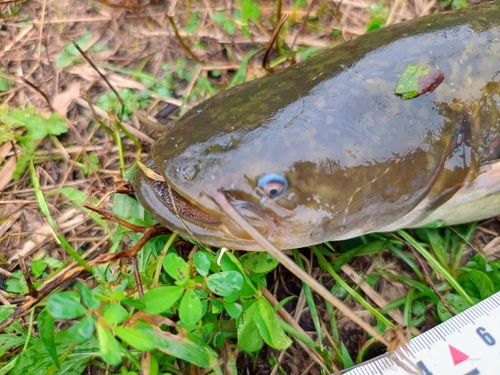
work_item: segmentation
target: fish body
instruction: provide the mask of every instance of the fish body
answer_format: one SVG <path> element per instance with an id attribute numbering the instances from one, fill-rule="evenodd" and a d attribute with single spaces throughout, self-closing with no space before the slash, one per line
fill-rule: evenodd
<path id="1" fill-rule="evenodd" d="M 297 248 L 332 240 L 342 240 L 369 233 L 421 226 L 437 221 L 450 225 L 500 215 L 500 2 L 493 2 L 458 11 L 428 16 L 368 33 L 275 74 L 249 82 L 218 94 L 190 110 L 156 141 L 145 164 L 163 176 L 165 182 L 151 180 L 138 167 L 133 182 L 138 199 L 156 219 L 171 229 L 210 245 L 246 250 L 261 250 L 260 246 L 232 221 L 213 200 L 215 192 L 224 191 L 235 208 L 254 226 L 280 249 Z M 445 79 L 429 92 L 405 101 L 393 92 L 405 70 L 411 64 L 441 72 Z"/>

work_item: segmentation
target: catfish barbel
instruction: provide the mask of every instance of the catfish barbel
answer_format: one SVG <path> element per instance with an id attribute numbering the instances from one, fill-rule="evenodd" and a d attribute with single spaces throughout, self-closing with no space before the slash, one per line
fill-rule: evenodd
<path id="1" fill-rule="evenodd" d="M 155 142 L 145 164 L 163 176 L 166 182 L 151 180 L 137 167 L 133 183 L 138 199 L 157 220 L 171 229 L 206 244 L 244 250 L 261 250 L 261 246 L 232 220 L 213 198 L 222 191 L 236 210 L 279 249 L 303 247 L 327 241 L 347 239 L 372 232 L 383 232 L 440 222 L 449 225 L 492 217 L 500 214 L 500 1 L 442 14 L 431 15 L 371 32 L 275 74 L 246 83 L 220 93 L 191 109 Z M 393 93 L 399 80 L 410 64 L 437 71 L 445 78 L 440 84 L 420 96 L 406 100 Z"/>

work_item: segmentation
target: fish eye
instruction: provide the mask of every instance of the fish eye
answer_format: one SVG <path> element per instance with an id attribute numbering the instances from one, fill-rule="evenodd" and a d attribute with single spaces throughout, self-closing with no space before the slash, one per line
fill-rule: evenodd
<path id="1" fill-rule="evenodd" d="M 267 196 L 273 199 L 278 197 L 282 195 L 286 191 L 288 187 L 288 182 L 285 177 L 278 174 L 268 174 L 259 178 L 258 183 L 258 188 L 262 190 Z"/>

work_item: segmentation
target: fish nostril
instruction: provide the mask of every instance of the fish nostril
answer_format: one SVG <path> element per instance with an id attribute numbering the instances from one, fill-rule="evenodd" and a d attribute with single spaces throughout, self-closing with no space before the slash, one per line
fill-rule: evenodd
<path id="1" fill-rule="evenodd" d="M 196 176 L 198 172 L 196 166 L 188 165 L 189 166 L 185 166 L 182 170 L 182 174 L 185 180 L 192 180 Z"/>

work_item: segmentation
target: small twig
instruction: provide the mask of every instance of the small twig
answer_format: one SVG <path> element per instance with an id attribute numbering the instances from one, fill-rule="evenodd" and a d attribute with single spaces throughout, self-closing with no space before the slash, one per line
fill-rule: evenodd
<path id="1" fill-rule="evenodd" d="M 128 250 L 123 251 L 115 253 L 111 253 L 103 254 L 88 262 L 89 265 L 104 263 L 119 259 L 126 258 L 130 258 L 136 256 L 143 247 L 150 239 L 160 235 L 171 233 L 171 232 L 168 228 L 157 226 L 146 228 L 145 227 L 145 231 L 138 231 L 144 234 L 140 239 L 133 247 Z"/>
<path id="2" fill-rule="evenodd" d="M 0 290 L 0 303 L 4 305 L 4 306 L 8 306 L 11 305 L 11 302 L 7 300 L 7 299 Z"/>
<path id="3" fill-rule="evenodd" d="M 206 63 L 198 57 L 189 47 L 184 41 L 182 37 L 179 32 L 174 20 L 173 17 L 168 17 L 168 19 L 173 28 L 176 37 L 183 48 L 193 59 L 199 63 L 204 64 L 202 63 Z"/>
<path id="4" fill-rule="evenodd" d="M 143 296 L 143 290 L 142 283 L 140 277 L 139 270 L 138 272 L 137 258 L 136 256 L 132 256 L 130 259 L 134 269 L 134 278 L 135 276 L 138 291 L 138 295 L 141 300 Z"/>
<path id="5" fill-rule="evenodd" d="M 139 226 L 131 223 L 125 220 L 119 218 L 110 212 L 107 211 L 87 204 L 84 204 L 84 208 L 86 208 L 99 214 L 102 218 L 116 222 L 116 223 L 125 227 L 135 232 L 144 233 L 146 233 L 149 228 L 150 227 Z"/>
<path id="6" fill-rule="evenodd" d="M 122 107 L 122 111 L 124 110 L 125 106 L 125 104 L 118 92 L 110 82 L 104 74 L 102 74 L 98 68 L 87 55 L 79 46 L 76 42 L 76 41 L 72 39 L 71 41 L 75 47 L 79 52 L 82 56 L 99 75 L 106 83 L 115 94 L 120 103 Z"/>
<path id="7" fill-rule="evenodd" d="M 10 278 L 11 276 L 11 272 L 8 272 L 10 271 L 3 269 L 1 266 L 0 268 L 0 276 L 7 278 Z M 8 217 L 10 216 L 6 216 L 4 217 Z"/>
<path id="8" fill-rule="evenodd" d="M 19 261 L 19 264 L 27 285 L 28 286 L 29 294 L 31 297 L 36 298 L 38 295 L 38 291 L 34 286 L 31 280 L 29 272 L 27 268 L 23 257 L 20 257 L 18 261 Z"/>
<path id="9" fill-rule="evenodd" d="M 43 36 L 43 31 L 45 22 L 46 4 L 47 3 L 46 0 L 43 1 L 43 2 L 41 14 L 41 20 L 40 25 L 39 36 L 38 51 L 39 51 L 38 56 L 39 62 L 41 59 L 42 48 L 41 48 Z"/>
<path id="10" fill-rule="evenodd" d="M 277 39 L 278 35 L 289 16 L 290 15 L 286 14 L 282 16 L 274 30 L 272 35 L 267 45 L 264 53 L 262 65 L 266 70 L 270 70 L 270 67 L 267 60 L 274 43 Z"/>
<path id="11" fill-rule="evenodd" d="M 46 93 L 44 92 L 35 85 L 29 81 L 25 78 L 19 75 L 15 75 L 19 78 L 25 83 L 31 87 L 35 90 L 41 95 L 42 95 L 46 102 L 52 112 L 56 112 L 52 105 L 50 100 Z"/>
<path id="12" fill-rule="evenodd" d="M 290 46 L 290 51 L 289 56 L 296 43 L 299 36 L 303 30 L 309 18 L 310 13 L 311 13 L 314 6 L 316 5 L 317 1 L 318 0 L 313 0 L 310 4 L 307 11 L 301 26 L 299 30 L 296 34 L 291 45 Z"/>

